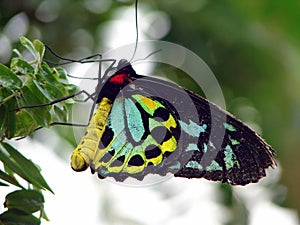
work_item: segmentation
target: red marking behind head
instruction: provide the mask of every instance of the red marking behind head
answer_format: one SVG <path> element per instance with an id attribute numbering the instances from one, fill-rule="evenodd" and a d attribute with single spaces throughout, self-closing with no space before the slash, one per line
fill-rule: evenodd
<path id="1" fill-rule="evenodd" d="M 129 74 L 123 73 L 115 75 L 109 79 L 109 82 L 116 85 L 121 85 L 123 84 L 132 82 L 131 78 L 127 75 Z"/>

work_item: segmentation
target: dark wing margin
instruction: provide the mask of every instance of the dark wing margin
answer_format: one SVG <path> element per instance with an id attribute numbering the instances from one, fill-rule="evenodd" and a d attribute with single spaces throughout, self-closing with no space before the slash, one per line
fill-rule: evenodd
<path id="1" fill-rule="evenodd" d="M 245 185 L 249 183 L 257 183 L 261 178 L 266 176 L 265 170 L 270 167 L 274 168 L 276 165 L 275 156 L 275 152 L 256 132 L 229 113 L 205 99 L 195 94 L 190 91 L 186 90 L 194 103 L 200 116 L 204 114 L 214 116 L 210 119 L 217 123 L 220 128 L 223 126 L 225 132 L 222 138 L 220 148 L 218 149 L 213 148 L 213 143 L 210 143 L 207 136 L 204 135 L 199 137 L 198 148 L 199 146 L 200 151 L 194 151 L 194 152 L 189 162 L 173 176 L 179 177 L 196 178 L 202 177 L 211 180 L 218 180 L 235 185 Z M 206 163 L 203 159 L 209 151 L 217 151 L 215 158 Z M 192 161 L 198 162 L 204 168 L 202 169 L 187 167 L 187 164 Z M 219 121 L 219 119 L 224 117 L 225 115 L 226 121 Z M 202 146 L 206 144 L 207 150 Z M 207 124 L 211 124 L 208 120 Z"/>

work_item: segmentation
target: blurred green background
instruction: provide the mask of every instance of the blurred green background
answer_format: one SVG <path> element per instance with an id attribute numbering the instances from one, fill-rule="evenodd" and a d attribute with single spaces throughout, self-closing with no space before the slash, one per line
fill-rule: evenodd
<path id="1" fill-rule="evenodd" d="M 275 193 L 273 199 L 276 204 L 289 208 L 300 210 L 300 180 L 299 165 L 300 153 L 299 149 L 300 143 L 300 38 L 300 2 L 295 0 L 284 1 L 274 0 L 249 1 L 227 0 L 191 0 L 187 1 L 173 0 L 146 0 L 140 1 L 139 16 L 140 34 L 143 39 L 159 39 L 183 45 L 193 51 L 205 61 L 214 73 L 220 84 L 226 100 L 227 109 L 241 119 L 256 128 L 273 148 L 276 149 L 279 166 L 282 171 L 280 179 L 272 188 Z M 0 62 L 8 64 L 11 56 L 12 50 L 16 45 L 20 34 L 32 39 L 39 39 L 61 55 L 73 58 L 80 58 L 94 53 L 103 52 L 115 46 L 107 40 L 118 37 L 120 44 L 124 38 L 124 44 L 135 41 L 134 14 L 133 1 L 101 0 L 28 0 L 24 1 L 10 0 L 0 0 Z M 121 18 L 125 21 L 119 21 L 123 27 L 128 25 L 128 32 L 119 33 L 114 27 L 114 21 Z M 224 198 L 231 198 L 227 187 L 222 187 Z M 188 82 L 179 80 L 178 82 L 191 89 Z"/>

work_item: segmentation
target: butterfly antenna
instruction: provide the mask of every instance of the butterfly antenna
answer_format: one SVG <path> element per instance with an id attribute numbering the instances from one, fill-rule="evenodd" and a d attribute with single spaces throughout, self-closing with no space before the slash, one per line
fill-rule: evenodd
<path id="1" fill-rule="evenodd" d="M 59 59 L 65 61 L 65 62 L 58 63 L 50 61 L 51 60 L 45 60 L 45 61 L 54 65 L 63 65 L 73 63 L 85 63 L 98 62 L 102 62 L 102 55 L 98 53 L 96 54 L 91 55 L 80 59 L 72 59 L 64 57 L 63 57 L 59 55 L 50 48 L 49 46 L 45 45 L 46 49 L 50 51 L 50 53 Z M 100 59 L 95 59 L 98 57 Z"/>
<path id="2" fill-rule="evenodd" d="M 64 61 L 68 61 L 66 62 L 60 63 L 56 63 L 45 59 L 46 62 L 53 64 L 57 64 L 62 65 L 67 64 L 73 62 L 77 62 L 79 61 L 63 57 L 59 55 L 55 52 L 47 45 L 45 45 L 46 49 L 50 51 L 49 52 L 57 58 Z"/>
<path id="3" fill-rule="evenodd" d="M 130 60 L 128 61 L 131 62 L 135 56 L 137 49 L 138 42 L 139 38 L 138 21 L 138 0 L 136 0 L 135 3 L 135 22 L 136 34 L 136 38 L 134 51 Z"/>
<path id="4" fill-rule="evenodd" d="M 64 61 L 65 62 L 61 62 L 57 63 L 46 59 L 43 60 L 53 65 L 58 65 L 60 66 L 73 63 L 81 63 L 81 64 L 85 63 L 89 63 L 98 62 L 99 64 L 99 70 L 101 74 L 101 62 L 106 61 L 115 61 L 112 59 L 102 59 L 102 54 L 97 53 L 80 59 L 72 59 L 64 57 L 61 56 L 52 50 L 49 46 L 45 45 L 46 49 L 50 51 L 49 52 L 57 58 Z M 69 74 L 66 76 L 77 79 L 94 80 L 98 80 L 98 76 L 97 78 L 89 77 L 80 77 Z"/>
<path id="5" fill-rule="evenodd" d="M 159 50 L 156 50 L 152 52 L 143 58 L 138 59 L 132 62 L 133 63 L 140 61 L 143 61 L 149 58 L 153 55 L 163 50 L 161 49 L 157 49 Z"/>

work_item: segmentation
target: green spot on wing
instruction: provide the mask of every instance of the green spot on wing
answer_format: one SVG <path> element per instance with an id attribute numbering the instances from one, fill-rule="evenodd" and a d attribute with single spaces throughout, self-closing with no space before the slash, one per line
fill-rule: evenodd
<path id="1" fill-rule="evenodd" d="M 224 123 L 224 125 L 225 129 L 226 129 L 233 132 L 237 130 L 236 129 L 233 125 L 226 123 Z"/>
<path id="2" fill-rule="evenodd" d="M 196 161 L 189 161 L 186 165 L 187 168 L 198 169 L 199 170 L 203 170 L 203 167 Z"/>
<path id="3" fill-rule="evenodd" d="M 155 128 L 163 125 L 162 124 L 162 123 L 152 118 L 149 118 L 149 130 L 151 131 Z"/>
<path id="4" fill-rule="evenodd" d="M 233 168 L 236 164 L 239 168 L 240 166 L 235 154 L 232 149 L 228 144 L 225 148 L 224 153 L 225 157 L 224 158 L 226 169 L 228 170 L 232 168 Z"/>
<path id="5" fill-rule="evenodd" d="M 231 137 L 229 137 L 230 140 L 232 145 L 237 145 L 241 143 L 239 141 L 235 139 L 231 139 Z"/>
<path id="6" fill-rule="evenodd" d="M 208 171 L 215 171 L 219 170 L 222 171 L 223 170 L 221 166 L 220 166 L 214 159 L 208 167 L 206 167 L 207 172 Z"/>

